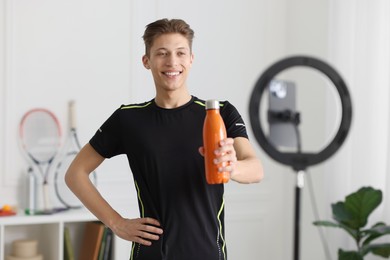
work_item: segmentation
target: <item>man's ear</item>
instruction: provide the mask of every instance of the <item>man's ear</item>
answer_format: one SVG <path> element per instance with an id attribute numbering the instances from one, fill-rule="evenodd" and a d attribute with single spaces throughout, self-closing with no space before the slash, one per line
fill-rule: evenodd
<path id="1" fill-rule="evenodd" d="M 190 64 L 192 68 L 192 64 L 194 59 L 194 53 L 191 53 Z"/>
<path id="2" fill-rule="evenodd" d="M 149 61 L 149 57 L 148 59 L 147 55 L 143 55 L 142 60 L 142 62 L 143 64 L 146 69 L 150 69 Z"/>

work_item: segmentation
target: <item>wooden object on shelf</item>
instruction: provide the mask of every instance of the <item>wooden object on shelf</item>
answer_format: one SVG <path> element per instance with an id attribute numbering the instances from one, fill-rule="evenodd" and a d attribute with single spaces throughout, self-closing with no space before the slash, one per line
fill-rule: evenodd
<path id="1" fill-rule="evenodd" d="M 99 255 L 99 251 L 103 236 L 105 227 L 101 222 L 89 222 L 85 224 L 85 228 L 80 250 L 79 259 L 88 260 L 97 260 Z"/>
<path id="2" fill-rule="evenodd" d="M 22 239 L 20 240 L 16 240 L 12 242 L 12 255 L 7 256 L 5 260 L 42 260 L 43 258 L 41 254 L 38 254 L 38 242 L 37 240 L 27 239 Z"/>

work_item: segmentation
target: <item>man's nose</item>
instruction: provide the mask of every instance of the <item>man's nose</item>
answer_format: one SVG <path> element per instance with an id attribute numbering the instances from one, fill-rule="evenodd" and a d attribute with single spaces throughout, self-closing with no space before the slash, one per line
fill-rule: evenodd
<path id="1" fill-rule="evenodd" d="M 177 57 L 174 56 L 176 55 L 169 55 L 167 58 L 167 62 L 165 63 L 169 66 L 173 66 L 176 65 L 177 61 Z"/>

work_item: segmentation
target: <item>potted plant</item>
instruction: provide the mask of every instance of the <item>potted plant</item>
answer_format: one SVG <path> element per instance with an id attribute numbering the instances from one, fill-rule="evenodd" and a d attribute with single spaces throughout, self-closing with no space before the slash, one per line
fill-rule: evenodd
<path id="1" fill-rule="evenodd" d="M 338 260 L 363 260 L 366 255 L 370 253 L 386 258 L 390 257 L 390 243 L 373 243 L 374 240 L 385 235 L 390 234 L 390 227 L 383 222 L 379 222 L 375 224 L 370 228 L 364 228 L 367 224 L 369 215 L 379 206 L 382 201 L 382 192 L 371 187 L 362 187 L 357 191 L 345 197 L 345 201 L 342 201 L 332 204 L 333 221 L 316 221 L 312 223 L 317 226 L 334 227 L 340 228 L 346 231 L 354 240 L 357 247 L 356 251 L 345 251 L 342 249 L 338 249 Z"/>

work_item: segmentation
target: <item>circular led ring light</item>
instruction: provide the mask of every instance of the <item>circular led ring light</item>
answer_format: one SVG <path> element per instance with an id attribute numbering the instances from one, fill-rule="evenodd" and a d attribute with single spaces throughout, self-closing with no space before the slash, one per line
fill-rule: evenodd
<path id="1" fill-rule="evenodd" d="M 251 126 L 257 141 L 269 156 L 280 163 L 291 166 L 297 171 L 304 170 L 309 166 L 323 162 L 331 156 L 338 150 L 345 140 L 350 129 L 352 116 L 352 107 L 350 95 L 346 85 L 341 77 L 331 66 L 320 60 L 312 57 L 302 56 L 293 56 L 279 61 L 270 66 L 260 77 L 254 87 L 250 100 L 249 111 Z M 341 122 L 338 130 L 332 141 L 324 149 L 317 153 L 304 153 L 280 152 L 270 143 L 264 133 L 261 125 L 260 110 L 260 101 L 264 91 L 267 87 L 274 76 L 286 69 L 295 66 L 304 66 L 313 68 L 323 73 L 330 79 L 337 89 L 341 101 L 342 113 Z"/>

